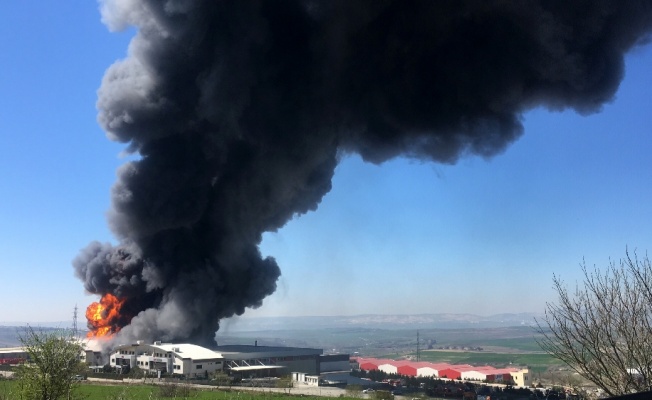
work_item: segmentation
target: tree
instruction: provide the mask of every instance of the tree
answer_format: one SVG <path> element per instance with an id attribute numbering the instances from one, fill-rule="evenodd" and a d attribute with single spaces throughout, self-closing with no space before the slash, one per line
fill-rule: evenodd
<path id="1" fill-rule="evenodd" d="M 223 371 L 219 370 L 212 373 L 212 380 L 216 385 L 221 386 L 227 386 L 231 387 L 233 383 L 233 378 Z"/>
<path id="2" fill-rule="evenodd" d="M 291 375 L 288 374 L 281 377 L 276 381 L 276 387 L 279 388 L 283 388 L 286 393 L 290 394 L 292 387 L 293 389 L 294 383 Z"/>
<path id="3" fill-rule="evenodd" d="M 583 261 L 584 285 L 577 285 L 571 294 L 559 276 L 553 276 L 553 287 L 559 296 L 558 303 L 547 303 L 545 316 L 542 321 L 537 321 L 538 331 L 544 337 L 538 342 L 542 349 L 566 364 L 581 376 L 594 383 L 609 395 L 614 396 L 641 391 L 652 390 L 652 267 L 647 256 L 639 260 L 637 255 L 626 252 L 626 257 L 618 262 L 611 261 L 604 273 L 595 268 L 590 272 Z"/>
<path id="4" fill-rule="evenodd" d="M 70 398 L 77 383 L 76 375 L 82 371 L 82 365 L 79 360 L 84 345 L 70 333 L 36 331 L 28 326 L 18 338 L 29 357 L 29 362 L 20 366 L 16 375 L 21 396 L 24 400 L 56 400 L 65 397 Z"/>

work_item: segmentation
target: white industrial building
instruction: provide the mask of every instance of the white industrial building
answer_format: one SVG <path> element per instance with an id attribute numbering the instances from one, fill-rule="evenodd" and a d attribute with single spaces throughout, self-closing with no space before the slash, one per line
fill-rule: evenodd
<path id="1" fill-rule="evenodd" d="M 137 367 L 151 374 L 164 373 L 189 377 L 205 377 L 216 371 L 223 371 L 233 376 L 244 378 L 266 376 L 279 376 L 297 372 L 319 376 L 322 372 L 349 371 L 349 355 L 323 355 L 321 349 L 248 345 L 219 346 L 214 350 L 191 344 L 173 344 L 157 342 L 150 344 L 139 341 L 134 344 L 120 345 L 112 350 L 109 357 L 110 366 L 123 370 Z"/>
<path id="2" fill-rule="evenodd" d="M 399 374 L 398 370 L 400 366 L 401 366 L 408 363 L 407 362 L 399 361 L 392 361 L 384 363 L 383 363 L 379 365 L 377 369 L 384 372 L 388 374 Z"/>
<path id="3" fill-rule="evenodd" d="M 445 368 L 449 365 L 445 364 L 439 363 L 437 364 L 433 364 L 417 368 L 416 371 L 416 376 L 421 377 L 438 377 L 439 375 L 439 370 Z"/>
<path id="4" fill-rule="evenodd" d="M 165 373 L 181 375 L 189 377 L 200 377 L 205 376 L 217 370 L 222 370 L 224 361 L 219 353 L 194 344 L 165 344 L 158 341 L 148 345 L 141 341 L 134 344 L 122 345 L 114 348 L 109 357 L 110 366 L 120 369 L 129 369 L 137 367 L 151 374 Z"/>
<path id="5" fill-rule="evenodd" d="M 498 381 L 502 381 L 502 374 L 497 374 L 495 368 L 475 367 L 474 369 L 464 370 L 460 371 L 460 378 L 463 380 L 467 380 L 484 381 L 490 379 L 498 379 Z M 499 375 L 498 378 L 491 378 L 496 376 Z"/>

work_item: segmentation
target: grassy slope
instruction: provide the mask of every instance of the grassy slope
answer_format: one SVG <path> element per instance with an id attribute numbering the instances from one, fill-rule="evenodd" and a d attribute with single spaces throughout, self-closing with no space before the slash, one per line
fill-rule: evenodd
<path id="1" fill-rule="evenodd" d="M 161 387 L 156 385 L 132 384 L 106 385 L 81 383 L 75 391 L 74 399 L 93 400 L 154 400 L 173 399 L 180 400 L 184 399 L 203 400 L 289 400 L 297 397 L 279 393 L 229 390 L 208 389 L 191 389 L 187 392 L 181 390 L 173 396 L 163 397 Z M 16 382 L 12 380 L 0 380 L 0 400 L 18 400 L 19 398 L 16 394 Z"/>

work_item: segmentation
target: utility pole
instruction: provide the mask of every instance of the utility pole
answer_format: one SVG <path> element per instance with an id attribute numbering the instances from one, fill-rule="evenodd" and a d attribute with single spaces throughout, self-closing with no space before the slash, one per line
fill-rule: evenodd
<path id="1" fill-rule="evenodd" d="M 78 337 L 78 327 L 77 322 L 78 310 L 77 303 L 74 308 L 73 317 L 73 323 L 72 328 L 73 332 L 73 337 L 76 338 Z"/>
<path id="2" fill-rule="evenodd" d="M 420 349 L 419 336 L 419 332 L 417 329 L 417 362 L 421 361 L 420 360 Z"/>

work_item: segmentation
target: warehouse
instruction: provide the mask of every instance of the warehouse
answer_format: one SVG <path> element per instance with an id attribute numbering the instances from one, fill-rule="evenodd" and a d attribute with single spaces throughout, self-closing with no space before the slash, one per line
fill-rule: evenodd
<path id="1" fill-rule="evenodd" d="M 4 348 L 0 349 L 0 364 L 17 364 L 25 362 L 29 358 L 27 350 L 23 347 L 10 347 L 8 348 Z"/>
<path id="2" fill-rule="evenodd" d="M 156 342 L 149 344 L 139 341 L 135 344 L 121 345 L 113 349 L 109 358 L 109 365 L 122 371 L 137 367 L 150 374 L 165 373 L 190 377 L 205 377 L 216 371 L 223 371 L 233 376 L 243 378 L 279 376 L 295 372 L 299 372 L 311 375 L 318 375 L 322 372 L 349 370 L 349 355 L 323 355 L 322 349 L 271 346 L 241 345 L 220 346 L 212 350 L 192 344 L 175 344 Z"/>
<path id="3" fill-rule="evenodd" d="M 495 368 L 491 367 L 483 366 L 485 367 L 473 367 L 462 369 L 457 369 L 460 373 L 460 379 L 465 380 L 487 381 L 491 381 L 502 382 L 502 374 L 500 377 L 496 377 L 497 373 Z"/>
<path id="4" fill-rule="evenodd" d="M 439 370 L 439 378 L 457 379 L 461 379 L 461 373 L 464 371 L 469 371 L 473 366 L 466 364 L 462 364 L 458 365 L 450 365 L 446 368 Z"/>
<path id="5" fill-rule="evenodd" d="M 247 377 L 268 376 L 277 376 L 287 374 L 291 372 L 301 372 L 312 375 L 319 374 L 320 368 L 320 356 L 324 353 L 322 349 L 287 347 L 275 346 L 229 345 L 225 346 L 218 346 L 216 350 L 224 361 L 224 370 L 235 376 Z"/>
<path id="6" fill-rule="evenodd" d="M 369 371 L 374 370 L 378 370 L 380 365 L 387 364 L 393 362 L 393 360 L 383 359 L 378 359 L 368 358 L 370 359 L 362 358 L 358 358 L 357 360 L 360 370 Z"/>
<path id="7" fill-rule="evenodd" d="M 428 362 L 416 362 L 412 363 L 406 364 L 398 367 L 398 373 L 401 375 L 415 377 L 439 377 L 439 371 L 446 368 L 450 367 L 450 364 L 440 363 L 435 364 Z"/>
<path id="8" fill-rule="evenodd" d="M 519 386 L 529 386 L 528 369 L 506 368 L 499 369 L 489 366 L 481 366 L 475 367 L 467 364 L 455 365 L 443 363 L 417 362 L 402 360 L 397 361 L 384 359 L 362 358 L 357 358 L 355 361 L 361 370 L 367 371 L 374 370 L 379 370 L 389 373 L 396 373 L 400 375 L 414 377 L 435 377 L 453 379 L 493 382 L 512 382 Z"/>
<path id="9" fill-rule="evenodd" d="M 398 374 L 398 368 L 402 366 L 407 365 L 411 362 L 409 361 L 396 361 L 390 360 L 388 361 L 383 363 L 378 366 L 378 370 L 382 371 L 388 374 Z"/>

